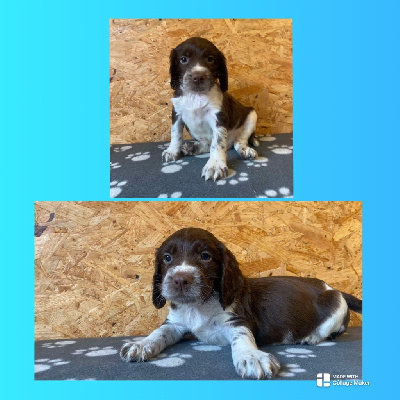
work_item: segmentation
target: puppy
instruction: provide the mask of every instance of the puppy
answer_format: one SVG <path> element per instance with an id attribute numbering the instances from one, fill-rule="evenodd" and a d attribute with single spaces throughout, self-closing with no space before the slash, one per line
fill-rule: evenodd
<path id="1" fill-rule="evenodd" d="M 124 361 L 145 361 L 157 355 L 167 347 L 179 341 L 186 333 L 191 333 L 205 343 L 221 345 L 231 345 L 233 362 L 236 371 L 242 378 L 261 379 L 274 377 L 280 367 L 279 361 L 272 355 L 259 350 L 257 345 L 276 344 L 316 344 L 326 339 L 332 339 L 341 334 L 346 330 L 350 318 L 349 309 L 362 313 L 362 301 L 353 296 L 333 289 L 322 281 L 314 278 L 274 277 L 250 279 L 244 277 L 234 256 L 223 244 L 207 231 L 195 228 L 186 228 L 176 232 L 167 239 L 156 252 L 155 269 L 153 280 L 153 302 L 156 308 L 161 308 L 170 300 L 170 311 L 165 323 L 140 342 L 127 344 L 122 347 L 120 354 Z"/>
<path id="2" fill-rule="evenodd" d="M 211 179 L 216 180 L 227 176 L 228 170 L 226 163 L 226 151 L 232 147 L 245 159 L 253 159 L 257 157 L 257 152 L 248 146 L 249 139 L 253 146 L 258 146 L 259 142 L 255 138 L 257 115 L 253 108 L 244 106 L 227 93 L 228 85 L 228 73 L 224 55 L 209 41 L 200 37 L 193 37 L 185 41 L 170 52 L 170 68 L 171 86 L 174 91 L 172 117 L 171 140 L 169 147 L 162 154 L 163 160 L 167 162 L 176 160 L 180 155 L 193 155 L 210 152 L 210 157 L 202 171 L 205 180 Z M 185 143 L 182 147 L 182 135 L 184 126 L 196 141 Z"/>

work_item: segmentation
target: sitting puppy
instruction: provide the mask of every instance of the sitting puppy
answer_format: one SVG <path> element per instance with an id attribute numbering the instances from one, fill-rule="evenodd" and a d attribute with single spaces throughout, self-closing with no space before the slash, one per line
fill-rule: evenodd
<path id="1" fill-rule="evenodd" d="M 273 277 L 250 279 L 244 277 L 233 254 L 208 231 L 195 228 L 186 228 L 176 232 L 167 239 L 156 252 L 155 269 L 153 280 L 153 302 L 156 308 L 164 307 L 166 300 L 171 302 L 169 315 L 164 324 L 140 342 L 124 344 L 119 355 L 126 361 L 145 361 L 157 355 L 167 347 L 179 341 L 187 333 L 192 333 L 204 343 L 223 345 L 231 344 L 233 363 L 238 374 L 244 378 L 260 379 L 273 377 L 279 370 L 280 364 L 274 356 L 258 349 L 257 345 L 274 344 L 316 344 L 323 340 L 334 338 L 345 331 L 350 318 L 349 309 L 361 313 L 363 302 L 353 296 L 333 289 L 321 280 L 310 278 L 282 277 Z"/>
<path id="2" fill-rule="evenodd" d="M 209 41 L 200 37 L 194 37 L 185 41 L 172 50 L 170 56 L 170 64 L 171 86 L 174 91 L 172 118 L 171 141 L 169 146 L 162 154 L 163 159 L 167 162 L 176 160 L 180 154 L 187 155 L 193 155 L 210 152 L 210 157 L 202 171 L 202 175 L 207 180 L 211 178 L 216 180 L 227 176 L 228 170 L 226 163 L 226 150 L 232 147 L 245 159 L 253 159 L 257 157 L 257 152 L 248 146 L 249 139 L 254 146 L 260 145 L 255 138 L 257 115 L 253 108 L 244 106 L 227 93 L 228 85 L 228 74 L 224 55 Z M 182 145 L 182 136 L 184 125 L 195 141 Z"/>

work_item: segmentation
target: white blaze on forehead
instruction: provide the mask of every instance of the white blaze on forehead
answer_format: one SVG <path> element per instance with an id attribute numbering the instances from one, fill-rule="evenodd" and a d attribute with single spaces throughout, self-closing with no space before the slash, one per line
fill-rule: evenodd
<path id="1" fill-rule="evenodd" d="M 181 272 L 191 273 L 195 273 L 197 270 L 197 268 L 193 266 L 187 265 L 185 262 L 173 268 L 174 273 Z"/>
<path id="2" fill-rule="evenodd" d="M 198 64 L 196 64 L 191 70 L 191 72 L 203 72 L 208 70 L 207 68 Z"/>
<path id="3" fill-rule="evenodd" d="M 209 72 L 208 68 L 205 67 L 198 64 L 196 64 L 191 68 L 186 71 L 184 75 L 184 80 L 188 79 L 188 77 L 192 74 L 197 72 L 202 73 L 202 72 L 205 73 Z"/>
<path id="4" fill-rule="evenodd" d="M 180 265 L 178 265 L 168 270 L 167 275 L 166 273 L 166 278 L 174 275 L 177 273 L 188 273 L 194 275 L 192 276 L 197 276 L 198 274 L 198 270 L 196 267 L 188 265 L 184 262 Z"/>

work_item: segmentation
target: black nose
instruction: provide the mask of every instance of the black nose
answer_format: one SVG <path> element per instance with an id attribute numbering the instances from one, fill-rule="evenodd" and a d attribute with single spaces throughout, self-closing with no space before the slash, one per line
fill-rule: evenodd
<path id="1" fill-rule="evenodd" d="M 193 283 L 193 276 L 189 274 L 180 272 L 182 273 L 176 273 L 173 278 L 173 282 L 175 287 L 183 289 L 184 287 L 189 285 Z"/>
<path id="2" fill-rule="evenodd" d="M 206 76 L 205 73 L 201 72 L 194 72 L 192 75 L 192 79 L 194 83 L 199 85 L 204 81 Z"/>

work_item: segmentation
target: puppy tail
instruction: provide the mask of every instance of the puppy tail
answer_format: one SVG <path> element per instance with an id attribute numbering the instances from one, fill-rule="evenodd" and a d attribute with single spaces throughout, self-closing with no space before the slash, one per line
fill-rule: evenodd
<path id="1" fill-rule="evenodd" d="M 248 142 L 253 146 L 255 147 L 259 147 L 260 144 L 255 135 L 255 132 L 253 132 L 249 138 Z"/>
<path id="2" fill-rule="evenodd" d="M 362 300 L 359 299 L 352 295 L 342 292 L 341 293 L 343 296 L 348 305 L 349 309 L 361 314 L 362 314 Z"/>

